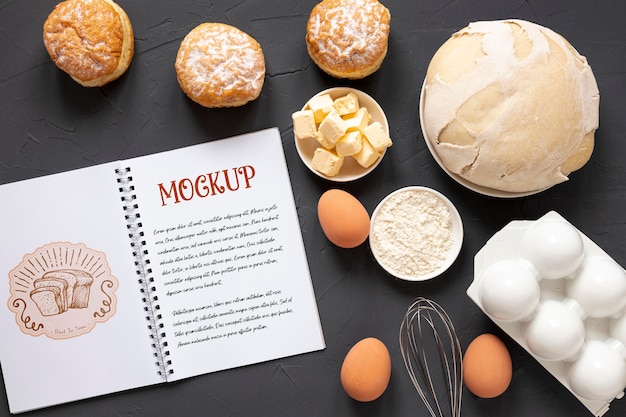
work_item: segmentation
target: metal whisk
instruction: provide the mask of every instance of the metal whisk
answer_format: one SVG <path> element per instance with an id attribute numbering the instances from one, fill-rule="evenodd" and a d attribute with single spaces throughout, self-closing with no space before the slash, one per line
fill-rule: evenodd
<path id="1" fill-rule="evenodd" d="M 442 307 L 434 301 L 421 297 L 415 300 L 409 307 L 402 321 L 399 334 L 399 341 L 401 353 L 408 373 L 413 384 L 432 417 L 460 416 L 462 391 L 462 354 L 458 338 L 451 319 Z"/>

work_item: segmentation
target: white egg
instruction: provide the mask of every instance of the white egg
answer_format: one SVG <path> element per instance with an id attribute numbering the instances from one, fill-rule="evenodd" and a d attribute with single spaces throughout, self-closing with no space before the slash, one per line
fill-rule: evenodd
<path id="1" fill-rule="evenodd" d="M 482 272 L 480 278 L 479 297 L 484 310 L 493 318 L 504 321 L 516 321 L 525 319 L 533 313 L 540 300 L 539 274 L 530 262 L 523 260 L 505 260 L 494 263 Z"/>
<path id="2" fill-rule="evenodd" d="M 567 281 L 566 290 L 568 296 L 578 301 L 589 317 L 597 318 L 608 317 L 617 313 L 626 305 L 626 273 L 623 268 L 612 259 L 605 257 L 594 256 L 585 258 L 579 271 L 573 279 Z"/>
<path id="3" fill-rule="evenodd" d="M 528 324 L 525 331 L 525 338 L 531 352 L 543 359 L 554 361 L 570 359 L 578 353 L 584 342 L 585 336 L 585 330 L 583 322 L 578 312 L 561 301 L 553 300 L 545 300 L 540 303 L 536 314 Z"/>
<path id="4" fill-rule="evenodd" d="M 550 279 L 556 279 L 564 277 L 575 272 L 582 262 L 584 257 L 584 245 L 581 235 L 573 226 L 566 222 L 554 219 L 539 219 L 528 228 L 524 234 L 521 243 L 521 252 L 523 257 L 531 262 L 537 269 L 543 278 Z"/>
<path id="5" fill-rule="evenodd" d="M 570 367 L 568 376 L 570 385 L 573 391 L 580 396 L 589 400 L 609 401 L 617 397 L 621 396 L 626 388 L 626 363 L 617 351 L 602 341 L 598 340 L 589 340 L 585 345 L 580 356 Z"/>

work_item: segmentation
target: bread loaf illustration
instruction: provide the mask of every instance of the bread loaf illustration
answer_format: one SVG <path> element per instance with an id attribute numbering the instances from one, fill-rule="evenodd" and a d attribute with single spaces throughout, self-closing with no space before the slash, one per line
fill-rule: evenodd
<path id="1" fill-rule="evenodd" d="M 43 316 L 57 315 L 63 312 L 60 299 L 61 299 L 61 292 L 58 287 L 41 287 L 33 289 L 30 294 L 31 298 L 35 303 Z"/>
<path id="2" fill-rule="evenodd" d="M 59 242 L 51 242 L 25 255 L 20 263 L 8 272 L 10 296 L 7 305 L 10 311 L 14 313 L 16 323 L 24 334 L 37 337 L 42 335 L 55 340 L 70 339 L 91 332 L 98 323 L 104 323 L 116 314 L 117 299 L 116 292 L 119 287 L 119 280 L 113 275 L 104 253 L 90 248 L 81 243 Z"/>
<path id="3" fill-rule="evenodd" d="M 69 309 L 78 309 L 87 308 L 89 303 L 90 288 L 93 282 L 93 277 L 88 273 L 82 270 L 66 269 L 45 272 L 41 278 L 35 280 L 34 284 L 35 288 L 30 293 L 31 298 L 35 303 L 39 309 L 42 315 L 47 316 L 63 313 Z"/>
<path id="4" fill-rule="evenodd" d="M 63 280 L 54 279 L 46 278 L 41 278 L 34 281 L 34 287 L 36 288 L 55 287 L 59 289 L 60 293 L 60 299 L 61 311 L 67 311 L 69 306 L 67 297 L 68 291 L 68 285 L 67 281 Z"/>
<path id="5" fill-rule="evenodd" d="M 88 304 L 91 284 L 93 283 L 93 277 L 88 273 L 82 270 L 66 269 L 61 270 L 49 271 L 44 274 L 42 278 L 52 278 L 60 280 L 65 280 L 68 284 L 68 296 L 69 308 L 87 308 Z"/>

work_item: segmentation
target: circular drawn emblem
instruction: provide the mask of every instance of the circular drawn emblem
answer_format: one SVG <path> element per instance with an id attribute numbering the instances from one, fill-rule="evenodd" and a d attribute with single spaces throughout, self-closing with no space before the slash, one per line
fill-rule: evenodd
<path id="1" fill-rule="evenodd" d="M 22 262 L 9 272 L 10 293 L 8 308 L 15 313 L 16 322 L 23 333 L 34 336 L 45 335 L 53 339 L 65 339 L 79 336 L 91 331 L 97 323 L 104 323 L 115 314 L 117 302 L 115 293 L 118 288 L 118 280 L 112 274 L 104 253 L 88 248 L 83 243 L 54 242 L 41 247 L 23 257 Z"/>

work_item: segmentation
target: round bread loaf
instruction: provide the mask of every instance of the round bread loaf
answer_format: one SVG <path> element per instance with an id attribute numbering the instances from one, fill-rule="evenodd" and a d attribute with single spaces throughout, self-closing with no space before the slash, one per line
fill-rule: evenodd
<path id="1" fill-rule="evenodd" d="M 323 0 L 313 8 L 308 21 L 305 39 L 309 55 L 315 64 L 328 74 L 336 78 L 361 79 L 373 73 L 379 69 L 387 53 L 390 27 L 390 11 L 377 0 L 356 0 L 352 1 L 336 0 Z"/>
<path id="2" fill-rule="evenodd" d="M 175 62 L 177 78 L 181 88 L 189 98 L 203 106 L 210 108 L 241 106 L 257 98 L 262 90 L 265 74 L 265 61 L 261 47 L 256 40 L 236 27 L 220 23 L 203 23 L 191 30 L 181 43 Z"/>
<path id="3" fill-rule="evenodd" d="M 442 166 L 450 172 L 476 185 L 506 192 L 525 193 L 544 189 L 567 180 L 570 173 L 581 168 L 590 159 L 594 146 L 594 134 L 599 124 L 599 94 L 595 78 L 586 60 L 562 36 L 547 28 L 522 20 L 474 22 L 451 36 L 433 56 L 427 71 L 420 104 L 422 129 L 431 149 Z"/>
<path id="4" fill-rule="evenodd" d="M 45 47 L 56 66 L 68 74 L 77 82 L 86 87 L 97 87 L 102 86 L 118 78 L 128 69 L 134 54 L 134 36 L 130 20 L 124 10 L 111 0 L 66 0 L 56 6 L 45 21 L 43 29 L 43 39 Z"/>

